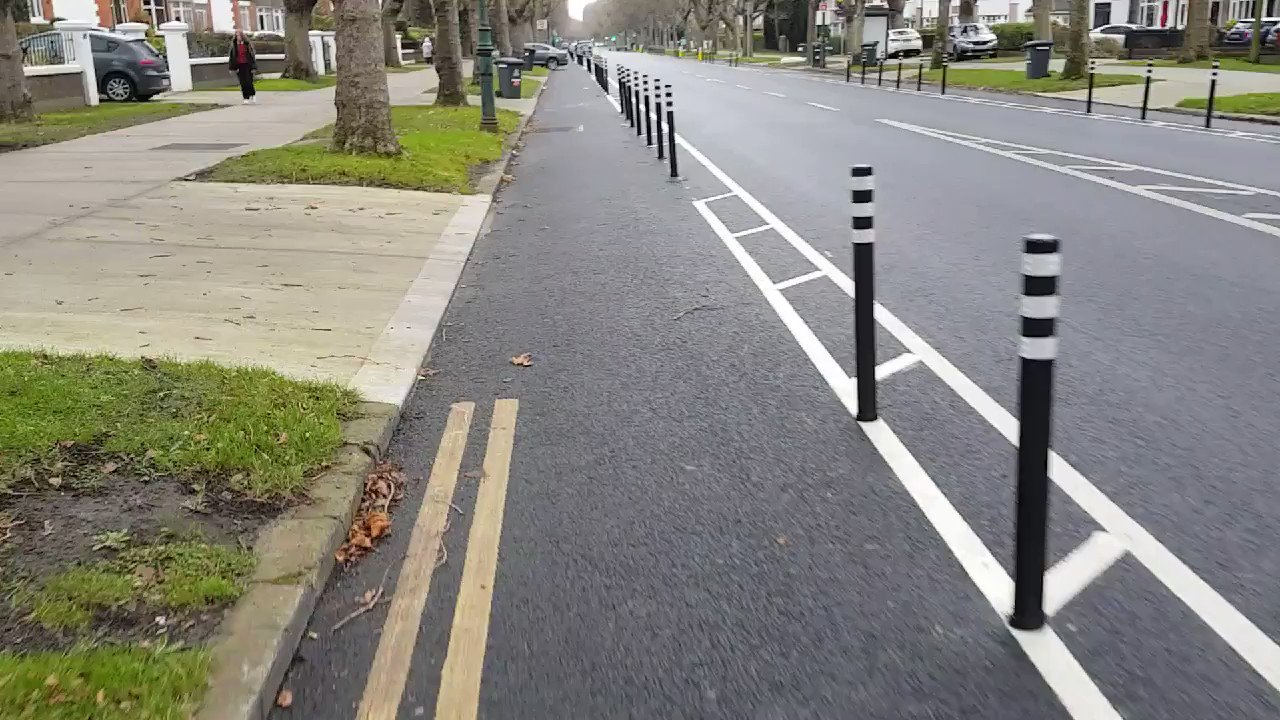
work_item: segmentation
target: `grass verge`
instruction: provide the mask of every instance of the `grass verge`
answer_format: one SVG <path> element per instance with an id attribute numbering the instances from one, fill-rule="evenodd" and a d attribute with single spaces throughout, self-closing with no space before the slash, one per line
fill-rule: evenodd
<path id="1" fill-rule="evenodd" d="M 531 75 L 535 77 L 544 77 L 549 76 L 550 72 L 546 66 L 534 66 L 532 70 L 522 71 L 522 76 L 527 76 Z"/>
<path id="2" fill-rule="evenodd" d="M 432 66 L 422 63 L 416 63 L 411 65 L 397 66 L 390 66 L 386 67 L 386 72 L 392 74 L 410 73 L 424 70 Z"/>
<path id="3" fill-rule="evenodd" d="M 283 498 L 298 494 L 314 471 L 328 461 L 341 443 L 340 419 L 356 405 L 355 393 L 335 385 L 293 381 L 265 369 L 227 368 L 204 362 L 193 363 L 9 351 L 0 353 L 0 490 L 18 483 L 89 485 L 120 468 L 199 478 L 210 475 L 227 476 L 232 489 L 255 498 Z M 80 466 L 70 460 L 85 448 L 98 459 Z"/>
<path id="4" fill-rule="evenodd" d="M 314 90 L 332 87 L 336 84 L 336 75 L 324 75 L 318 77 L 315 82 L 290 78 L 278 78 L 260 79 L 255 82 L 255 89 L 260 92 L 297 92 Z M 214 91 L 239 91 L 239 84 L 229 84 L 208 89 Z"/>
<path id="5" fill-rule="evenodd" d="M 104 103 L 98 106 L 42 114 L 32 123 L 0 124 L 0 152 L 39 146 L 68 140 L 219 107 L 215 105 L 152 102 L 154 103 Z"/>
<path id="6" fill-rule="evenodd" d="M 1051 93 L 1083 89 L 1087 87 L 1087 79 L 1064 80 L 1055 73 L 1051 73 L 1049 77 L 1037 79 L 1027 79 L 1023 70 L 953 69 L 949 69 L 947 77 L 947 85 L 984 89 L 997 89 L 1024 92 L 1040 92 Z M 1099 73 L 1095 75 L 1095 88 L 1134 84 L 1143 83 L 1143 77 L 1136 75 L 1115 75 Z M 931 82 L 940 82 L 941 70 L 926 70 L 925 80 Z"/>
<path id="7" fill-rule="evenodd" d="M 1219 112 L 1280 116 L 1280 93 L 1250 93 L 1237 95 L 1219 96 L 1215 98 L 1214 111 Z M 1207 105 L 1207 98 L 1185 98 L 1177 103 L 1177 107 L 1204 109 Z"/>
<path id="8" fill-rule="evenodd" d="M 1232 57 L 1220 58 L 1220 70 L 1272 73 L 1280 73 L 1280 56 L 1263 56 L 1264 62 L 1257 64 L 1251 63 L 1244 59 Z M 1159 67 L 1187 68 L 1196 69 L 1211 69 L 1212 65 L 1211 60 L 1201 60 L 1188 63 L 1180 63 L 1176 60 L 1165 59 L 1154 61 L 1154 66 Z M 1145 67 L 1148 62 L 1143 60 L 1125 61 L 1123 65 Z M 1274 58 L 1273 62 L 1267 62 L 1267 58 Z"/>
<path id="9" fill-rule="evenodd" d="M 111 647 L 73 650 L 69 652 L 0 653 L 0 717 L 48 720 L 134 720 L 138 718 L 157 720 L 179 720 L 190 716 L 203 693 L 209 666 L 209 653 L 202 651 Z"/>
<path id="10" fill-rule="evenodd" d="M 530 99 L 534 97 L 541 85 L 541 81 L 528 76 L 527 74 L 522 74 L 521 81 L 521 99 Z M 480 96 L 481 89 L 478 83 L 471 83 L 467 85 L 466 91 L 469 96 Z"/>
<path id="11" fill-rule="evenodd" d="M 404 152 L 398 157 L 355 156 L 331 152 L 324 141 L 331 137 L 332 126 L 316 131 L 301 143 L 258 151 L 224 161 L 203 174 L 201 179 L 218 182 L 313 184 L 372 186 L 415 190 L 469 193 L 474 192 L 470 174 L 478 166 L 501 159 L 503 137 L 518 126 L 519 114 L 504 110 L 498 110 L 499 134 L 479 131 L 480 109 L 476 107 L 401 106 L 392 108 L 392 120 Z"/>

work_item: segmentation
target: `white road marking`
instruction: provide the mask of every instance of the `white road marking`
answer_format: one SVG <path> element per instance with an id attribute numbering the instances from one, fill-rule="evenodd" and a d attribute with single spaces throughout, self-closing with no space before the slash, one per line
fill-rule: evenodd
<path id="1" fill-rule="evenodd" d="M 730 192 L 718 195 L 705 198 L 695 201 L 696 202 L 712 202 L 718 200 L 724 199 L 735 196 L 735 193 Z"/>
<path id="2" fill-rule="evenodd" d="M 748 86 L 740 84 L 737 84 L 736 87 L 746 90 L 752 89 Z"/>
<path id="3" fill-rule="evenodd" d="M 1225 641 L 1276 690 L 1280 690 L 1280 647 L 1055 451 L 1050 453 L 1050 478 L 1084 511 L 1124 543 L 1132 555 Z M 858 423 L 933 524 L 936 530 L 998 614 L 1004 614 L 1010 607 L 1011 582 L 990 553 L 884 422 Z M 1055 633 L 1049 627 L 1033 632 L 1009 631 L 1075 720 L 1100 720 L 1120 717 Z M 831 375 L 838 365 L 783 295 L 770 285 L 766 275 L 703 201 L 694 201 L 695 207 L 743 266 L 848 411 L 857 414 L 853 388 L 847 377 Z M 1017 442 L 1018 423 L 1013 415 L 882 305 L 875 305 L 876 320 L 1014 446 Z M 801 254 L 849 296 L 853 294 L 852 280 L 677 132 L 676 139 L 685 151 L 769 224 Z M 1129 190 L 1124 184 L 952 138 L 922 128 L 915 131 L 1107 185 Z M 1155 199 L 1177 205 L 1183 201 L 1152 194 Z M 916 127 L 880 119 L 884 123 L 911 129 Z M 618 102 L 606 94 L 605 99 L 617 109 Z M 1159 174 L 1179 176 L 1173 172 L 1154 170 Z M 1097 159 L 1058 153 L 1086 160 Z"/>
<path id="4" fill-rule="evenodd" d="M 778 290 L 783 290 L 824 276 L 826 274 L 821 270 L 816 270 L 775 284 L 774 287 Z"/>
<path id="5" fill-rule="evenodd" d="M 1049 617 L 1055 616 L 1077 595 L 1126 554 L 1127 550 L 1115 536 L 1101 531 L 1097 531 L 1046 572 L 1045 579 L 1045 589 L 1044 610 Z"/>
<path id="6" fill-rule="evenodd" d="M 1070 169 L 1082 171 L 1132 171 L 1138 169 L 1131 166 L 1111 165 L 1067 165 L 1066 167 Z"/>
<path id="7" fill-rule="evenodd" d="M 834 111 L 838 112 L 839 110 L 836 108 L 818 103 L 812 102 L 806 102 L 806 104 L 817 108 L 829 111 Z"/>
<path id="8" fill-rule="evenodd" d="M 880 364 L 875 369 L 875 376 L 877 381 L 885 379 L 899 372 L 907 369 L 920 362 L 920 358 L 912 353 L 903 353 Z"/>
<path id="9" fill-rule="evenodd" d="M 764 94 L 780 98 L 785 98 L 786 95 L 779 93 L 767 91 L 763 91 Z"/>
<path id="10" fill-rule="evenodd" d="M 1225 188 L 1207 187 L 1174 186 L 1164 185 L 1137 185 L 1136 188 L 1160 192 L 1174 191 L 1181 192 L 1243 195 L 1254 195 L 1258 193 L 1248 190 L 1242 190 Z"/>
<path id="11" fill-rule="evenodd" d="M 1263 220 L 1280 220 L 1280 214 L 1255 212 L 1257 213 L 1247 213 L 1243 214 L 1243 217 L 1248 219 Z"/>
<path id="12" fill-rule="evenodd" d="M 722 85 L 725 81 L 715 78 L 707 78 L 705 79 L 709 82 L 722 83 Z"/>
<path id="13" fill-rule="evenodd" d="M 880 118 L 878 122 L 916 133 L 986 152 L 1120 190 L 1274 236 L 1280 238 L 1280 227 L 1262 223 L 1223 211 L 1108 178 L 1079 171 L 1027 156 L 993 147 L 982 138 L 946 132 Z M 1237 189 L 1249 190 L 1254 193 L 1280 196 L 1278 192 L 1201 178 L 1135 165 L 1145 171 L 1203 181 Z M 1280 689 L 1280 649 L 1277 649 L 1276 672 L 1277 689 Z M 1066 152 L 1057 154 L 1070 156 Z"/>
<path id="14" fill-rule="evenodd" d="M 734 233 L 733 234 L 735 238 L 739 238 L 772 229 L 772 226 L 768 224 Z"/>

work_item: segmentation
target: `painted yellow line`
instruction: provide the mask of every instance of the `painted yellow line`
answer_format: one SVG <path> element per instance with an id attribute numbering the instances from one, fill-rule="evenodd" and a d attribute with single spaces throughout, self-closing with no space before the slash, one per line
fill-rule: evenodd
<path id="1" fill-rule="evenodd" d="M 443 667 L 435 717 L 439 720 L 473 720 L 477 717 L 482 674 L 505 503 L 514 438 L 518 401 L 512 398 L 496 401 L 484 462 L 484 474 L 478 491 L 446 659 Z"/>
<path id="2" fill-rule="evenodd" d="M 424 498 L 407 549 L 357 716 L 358 720 L 395 720 L 406 682 L 411 660 L 450 508 L 474 410 L 474 402 L 460 402 L 452 406 L 438 452 L 430 474 Z"/>

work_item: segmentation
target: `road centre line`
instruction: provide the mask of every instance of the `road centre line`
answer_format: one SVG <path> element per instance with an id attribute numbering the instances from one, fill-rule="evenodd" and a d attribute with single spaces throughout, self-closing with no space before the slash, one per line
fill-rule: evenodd
<path id="1" fill-rule="evenodd" d="M 1194 193 L 1210 193 L 1240 195 L 1256 195 L 1256 192 L 1249 190 L 1243 190 L 1227 188 L 1200 187 L 1159 185 L 1138 185 L 1137 187 L 1141 189 L 1162 192 L 1172 191 Z"/>
<path id="2" fill-rule="evenodd" d="M 740 84 L 737 84 L 736 87 L 746 90 L 752 89 L 748 86 Z"/>
<path id="3" fill-rule="evenodd" d="M 775 97 L 782 98 L 786 98 L 786 95 L 779 93 L 768 91 L 763 91 L 763 94 L 769 95 Z"/>
<path id="4" fill-rule="evenodd" d="M 818 103 L 812 102 L 806 102 L 805 104 L 821 109 L 829 111 L 838 112 L 838 108 L 836 108 Z"/>
<path id="5" fill-rule="evenodd" d="M 1220 210 L 1166 195 L 1146 188 L 1155 186 L 1134 186 L 1112 179 L 1075 170 L 1014 152 L 1000 149 L 984 143 L 984 138 L 937 130 L 886 119 L 877 119 L 878 122 L 909 131 L 1011 159 L 1143 197 L 1280 238 L 1280 227 L 1265 224 Z M 1144 171 L 1198 180 L 1231 188 L 1248 190 L 1254 193 L 1280 196 L 1278 192 L 1246 186 L 1134 165 Z M 1280 683 L 1280 658 L 1277 658 L 1276 681 Z M 1055 153 L 1064 156 L 1081 157 L 1063 153 Z"/>
<path id="6" fill-rule="evenodd" d="M 403 694 L 451 504 L 474 410 L 474 402 L 460 402 L 452 405 L 436 457 L 431 469 L 422 503 L 406 550 L 357 715 L 357 720 L 395 720 Z"/>
<path id="7" fill-rule="evenodd" d="M 738 238 L 747 236 L 772 229 L 771 225 L 766 224 L 753 228 L 733 233 L 734 237 Z"/>
<path id="8" fill-rule="evenodd" d="M 1057 615 L 1071 600 L 1126 554 L 1125 545 L 1108 533 L 1096 530 L 1083 542 L 1047 571 L 1044 580 L 1045 589 L 1044 610 L 1049 617 Z"/>
<path id="9" fill-rule="evenodd" d="M 712 78 L 708 77 L 709 78 L 705 78 L 708 82 L 721 83 L 725 83 L 725 81 L 716 78 Z"/>
<path id="10" fill-rule="evenodd" d="M 437 697 L 435 720 L 474 720 L 478 715 L 479 698 L 496 572 L 518 408 L 518 399 L 498 399 L 495 404 L 466 550 L 466 556 Z"/>
<path id="11" fill-rule="evenodd" d="M 1128 514 L 1057 453 L 1050 452 L 1050 477 L 1074 502 L 1127 547 L 1131 554 L 1235 651 L 1276 690 L 1280 690 L 1280 647 Z M 876 304 L 876 320 L 1014 446 L 1019 425 L 1013 415 L 882 305 Z M 1108 703 L 1110 714 L 1091 714 L 1093 706 L 1077 704 L 1092 699 L 1097 690 L 1056 635 L 1010 631 L 1074 716 L 1082 720 L 1116 716 Z M 853 281 L 677 132 L 676 139 L 686 152 L 750 207 L 801 254 L 848 295 L 853 296 Z M 879 422 L 859 424 L 869 436 L 876 432 L 882 454 L 893 452 L 892 468 L 928 477 L 888 428 Z M 1124 184 L 1066 169 L 1033 158 L 1021 157 L 921 129 L 927 134 L 1045 168 L 1130 191 Z M 786 318 L 793 318 L 813 336 L 780 292 L 761 286 L 761 290 L 794 335 L 801 331 Z M 837 383 L 828 377 L 828 384 L 849 408 L 852 386 L 843 376 Z M 741 244 L 729 235 L 720 237 L 733 254 L 754 263 Z M 982 571 L 982 563 L 972 564 L 972 559 L 947 542 L 966 570 Z M 1008 609 L 1008 599 L 983 591 L 998 613 Z M 1138 193 L 1179 206 L 1192 204 L 1143 191 Z M 821 353 L 809 355 L 811 360 L 827 378 Z M 1064 694 L 1082 686 L 1085 700 L 1065 698 Z M 709 224 L 714 216 L 703 203 L 694 203 Z M 1280 235 L 1280 228 L 1244 221 L 1246 227 L 1261 226 Z M 1169 171 L 1150 169 L 1160 175 L 1191 177 Z M 970 576 L 981 589 L 986 586 L 971 571 Z M 1097 161 L 1086 156 L 1058 153 L 1064 156 Z M 617 109 L 617 101 L 607 94 L 606 100 Z M 879 120 L 909 129 L 915 126 Z M 978 545 L 989 558 L 990 554 L 978 541 Z M 1234 184 L 1209 180 L 1229 187 Z M 928 516 L 932 508 L 922 507 Z M 823 354 L 831 355 L 818 343 Z"/>
<path id="12" fill-rule="evenodd" d="M 903 353 L 878 365 L 875 370 L 875 376 L 877 381 L 885 379 L 901 371 L 908 369 L 916 364 L 920 362 L 920 358 L 912 353 Z M 849 381 L 856 381 L 856 377 L 851 376 Z"/>
<path id="13" fill-rule="evenodd" d="M 824 276 L 825 272 L 821 270 L 816 270 L 775 284 L 774 287 L 779 290 L 783 290 Z M 734 235 L 735 238 L 739 236 Z"/>

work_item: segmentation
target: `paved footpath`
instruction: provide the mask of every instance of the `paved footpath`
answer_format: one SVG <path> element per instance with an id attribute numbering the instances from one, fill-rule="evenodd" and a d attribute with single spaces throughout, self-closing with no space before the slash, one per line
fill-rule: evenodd
<path id="1" fill-rule="evenodd" d="M 352 718 L 795 718 L 1056 720 L 1065 717 L 1051 693 L 850 417 L 691 201 L 724 193 L 724 185 L 685 155 L 685 180 L 674 184 L 582 72 L 556 76 L 544 95 L 509 186 L 498 197 L 491 232 L 479 240 L 431 352 L 434 375 L 417 384 L 390 450 L 414 480 L 396 511 L 391 539 L 352 571 L 334 573 L 285 682 L 294 704 L 272 717 L 341 720 Z M 390 601 L 334 630 L 365 593 L 380 587 Z M 838 312 L 848 301 L 834 285 L 813 285 L 814 301 Z M 775 233 L 756 233 L 755 242 L 781 243 Z M 511 364 L 521 353 L 532 353 L 528 368 Z"/>

